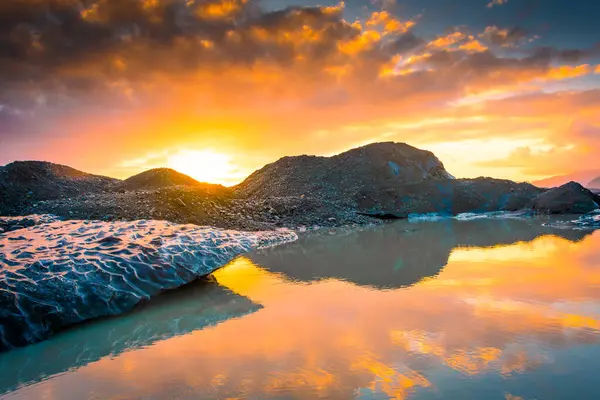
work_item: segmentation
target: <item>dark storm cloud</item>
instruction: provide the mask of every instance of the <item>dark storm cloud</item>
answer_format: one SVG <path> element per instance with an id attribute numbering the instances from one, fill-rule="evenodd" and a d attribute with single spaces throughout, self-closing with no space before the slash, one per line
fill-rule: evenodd
<path id="1" fill-rule="evenodd" d="M 412 31 L 408 31 L 408 32 L 399 37 L 388 45 L 391 52 L 404 53 L 409 52 L 427 43 L 423 38 L 416 36 Z"/>
<path id="2" fill-rule="evenodd" d="M 219 48 L 221 59 L 229 58 L 236 62 L 242 61 L 251 62 L 258 58 L 268 56 L 283 61 L 287 57 L 293 57 L 289 43 L 284 44 L 262 41 L 254 35 L 253 29 L 260 28 L 272 37 L 282 31 L 299 29 L 306 25 L 322 31 L 321 49 L 315 49 L 315 56 L 334 47 L 337 40 L 358 35 L 358 31 L 340 19 L 339 11 L 322 8 L 292 8 L 277 12 L 265 13 L 257 12 L 253 3 L 238 0 L 226 1 L 224 6 L 218 2 L 194 2 L 171 0 L 152 1 L 124 0 L 99 0 L 86 3 L 82 1 L 54 0 L 40 1 L 10 0 L 0 6 L 0 47 L 1 51 L 0 72 L 12 81 L 26 81 L 44 79 L 61 67 L 74 65 L 102 56 L 132 51 L 139 56 L 141 52 L 156 50 L 156 54 L 174 45 L 184 45 L 178 55 L 181 60 L 169 65 L 192 66 L 204 59 L 211 60 L 206 55 L 205 43 Z"/>
<path id="3" fill-rule="evenodd" d="M 0 104 L 12 105 L 18 109 L 35 109 L 61 104 L 85 103 L 97 98 L 110 99 L 129 99 L 149 88 L 158 77 L 175 79 L 206 70 L 223 72 L 242 67 L 256 70 L 258 64 L 275 65 L 281 74 L 298 75 L 308 83 L 324 83 L 336 86 L 342 78 L 360 86 L 363 96 L 386 97 L 401 96 L 419 90 L 449 89 L 460 90 L 459 84 L 479 84 L 486 79 L 509 81 L 520 74 L 543 74 L 553 61 L 574 62 L 597 50 L 560 50 L 547 47 L 538 49 L 525 58 L 501 58 L 482 43 L 512 47 L 527 37 L 525 31 L 519 28 L 502 29 L 492 25 L 480 33 L 468 33 L 467 27 L 453 27 L 440 37 L 434 50 L 430 49 L 431 38 L 421 37 L 411 29 L 412 25 L 386 12 L 375 13 L 363 24 L 351 24 L 344 19 L 342 6 L 320 7 L 291 7 L 274 11 L 264 11 L 253 0 L 80 0 L 6 0 L 0 3 Z M 383 69 L 393 70 L 396 58 L 425 53 L 406 77 L 389 75 L 385 84 L 377 81 Z M 421 70 L 423 66 L 435 69 L 426 73 Z"/>
<path id="4" fill-rule="evenodd" d="M 526 32 L 522 28 L 516 27 L 502 29 L 496 26 L 488 26 L 485 30 L 480 36 L 488 40 L 491 44 L 495 45 L 506 46 L 513 46 L 517 44 L 526 38 Z"/>
<path id="5" fill-rule="evenodd" d="M 561 62 L 568 63 L 578 63 L 593 60 L 598 57 L 600 57 L 600 42 L 591 47 L 584 49 L 560 49 L 548 46 L 542 47 L 537 47 L 531 50 L 531 56 L 541 58 L 553 58 Z"/>

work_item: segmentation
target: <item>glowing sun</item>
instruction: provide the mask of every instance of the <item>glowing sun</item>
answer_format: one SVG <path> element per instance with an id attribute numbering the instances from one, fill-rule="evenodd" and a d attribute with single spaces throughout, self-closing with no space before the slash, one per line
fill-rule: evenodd
<path id="1" fill-rule="evenodd" d="M 185 174 L 201 182 L 215 183 L 226 185 L 231 185 L 239 180 L 239 176 L 236 172 L 236 168 L 231 162 L 231 157 L 224 154 L 214 152 L 210 150 L 197 151 L 187 150 L 182 150 L 175 154 L 171 155 L 168 159 L 167 165 L 171 168 L 177 171 Z"/>

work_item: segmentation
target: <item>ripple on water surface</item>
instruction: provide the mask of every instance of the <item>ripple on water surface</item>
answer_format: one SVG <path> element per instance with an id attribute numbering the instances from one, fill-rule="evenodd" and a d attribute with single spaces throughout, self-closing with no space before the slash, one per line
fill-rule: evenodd
<path id="1" fill-rule="evenodd" d="M 600 354 L 600 232 L 542 226 L 549 219 L 495 219 L 447 220 L 436 222 L 398 222 L 359 231 L 323 232 L 303 237 L 292 243 L 246 253 L 213 274 L 214 280 L 167 294 L 124 316 L 97 321 L 62 332 L 44 342 L 0 354 L 0 370 L 11 372 L 0 375 L 0 391 L 8 399 L 224 399 L 379 399 L 396 398 L 423 399 L 600 399 L 597 378 Z"/>

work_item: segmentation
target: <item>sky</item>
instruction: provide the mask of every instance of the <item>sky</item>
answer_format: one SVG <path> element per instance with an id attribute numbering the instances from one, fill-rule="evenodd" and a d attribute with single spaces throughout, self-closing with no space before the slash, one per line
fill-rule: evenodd
<path id="1" fill-rule="evenodd" d="M 239 182 L 256 169 L 283 156 L 304 154 L 331 155 L 375 141 L 396 141 L 433 151 L 456 177 L 490 176 L 523 181 L 600 168 L 600 109 L 600 3 L 586 0 L 353 0 L 342 2 L 307 0 L 1 0 L 0 5 L 0 165 L 17 160 L 43 160 L 63 164 L 88 172 L 124 178 L 153 167 L 172 167 L 198 179 L 228 185 Z"/>

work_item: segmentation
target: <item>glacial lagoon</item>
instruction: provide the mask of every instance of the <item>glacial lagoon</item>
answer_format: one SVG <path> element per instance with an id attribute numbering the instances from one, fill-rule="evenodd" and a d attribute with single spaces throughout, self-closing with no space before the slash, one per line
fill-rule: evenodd
<path id="1" fill-rule="evenodd" d="M 324 230 L 302 236 L 295 242 L 246 253 L 208 277 L 150 300 L 125 315 L 87 322 L 62 331 L 46 341 L 0 354 L 0 399 L 376 399 L 600 399 L 597 365 L 600 358 L 600 231 L 550 227 L 545 219 L 489 218 L 469 220 L 401 221 L 359 230 Z"/>

